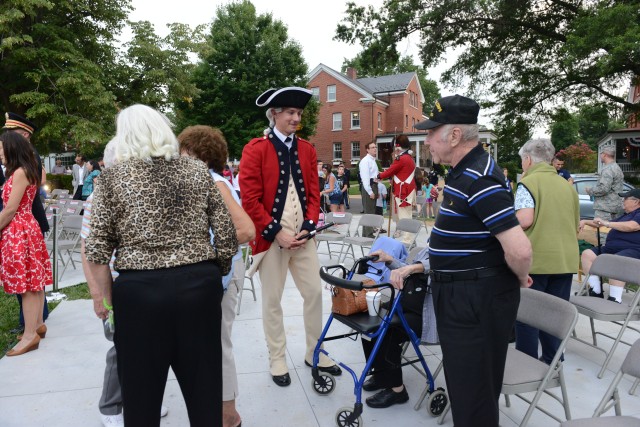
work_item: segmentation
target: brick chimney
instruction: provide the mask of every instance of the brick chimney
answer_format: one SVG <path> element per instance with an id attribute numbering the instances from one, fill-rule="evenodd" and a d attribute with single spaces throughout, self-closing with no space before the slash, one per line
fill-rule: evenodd
<path id="1" fill-rule="evenodd" d="M 357 73 L 356 69 L 352 67 L 348 67 L 346 73 L 347 77 L 352 80 L 356 80 L 357 78 Z"/>

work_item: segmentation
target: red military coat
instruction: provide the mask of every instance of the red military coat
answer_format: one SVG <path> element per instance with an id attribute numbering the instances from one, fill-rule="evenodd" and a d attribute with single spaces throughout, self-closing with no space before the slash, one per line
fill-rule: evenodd
<path id="1" fill-rule="evenodd" d="M 254 255 L 268 250 L 276 235 L 281 229 L 280 221 L 285 204 L 290 174 L 290 170 L 293 174 L 294 181 L 304 216 L 304 221 L 301 229 L 311 231 L 315 229 L 319 216 L 320 202 L 317 166 L 317 155 L 314 147 L 305 140 L 295 137 L 290 150 L 272 133 L 264 137 L 252 139 L 243 149 L 240 165 L 240 184 L 243 208 L 252 219 L 256 228 L 256 239 L 250 243 Z"/>
<path id="2" fill-rule="evenodd" d="M 415 172 L 415 162 L 409 153 L 405 151 L 405 152 L 398 156 L 389 169 L 379 174 L 380 179 L 386 179 L 394 176 L 397 178 L 393 180 L 393 197 L 402 199 L 398 206 L 401 207 L 411 206 L 413 203 L 413 199 L 406 201 L 412 192 L 416 190 L 416 185 L 414 176 Z"/>

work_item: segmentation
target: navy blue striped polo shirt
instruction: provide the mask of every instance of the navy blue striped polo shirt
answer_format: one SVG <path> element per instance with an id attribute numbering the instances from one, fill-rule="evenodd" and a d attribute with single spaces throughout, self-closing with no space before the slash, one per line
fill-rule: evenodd
<path id="1" fill-rule="evenodd" d="M 505 265 L 504 252 L 495 235 L 520 225 L 515 215 L 513 196 L 507 187 L 502 170 L 488 153 L 479 144 L 471 151 L 451 170 L 445 181 L 442 203 L 429 241 L 431 268 L 440 271 L 450 271 L 474 269 Z"/>

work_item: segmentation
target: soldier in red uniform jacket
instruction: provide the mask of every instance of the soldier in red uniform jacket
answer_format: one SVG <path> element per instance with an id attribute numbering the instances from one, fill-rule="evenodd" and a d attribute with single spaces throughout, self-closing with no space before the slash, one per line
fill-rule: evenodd
<path id="1" fill-rule="evenodd" d="M 389 169 L 379 174 L 379 179 L 386 179 L 392 177 L 393 193 L 392 205 L 396 214 L 398 219 L 407 218 L 411 218 L 413 206 L 416 194 L 416 184 L 414 175 L 416 167 L 413 159 L 410 153 L 410 143 L 407 135 L 398 135 L 395 139 L 395 147 L 398 154 L 395 160 Z M 407 243 L 411 242 L 412 238 L 410 233 L 404 233 L 403 237 L 403 241 Z"/>
<path id="2" fill-rule="evenodd" d="M 319 275 L 319 265 L 315 242 L 308 239 L 296 240 L 301 236 L 315 229 L 318 220 L 320 203 L 316 151 L 311 144 L 295 135 L 303 110 L 313 93 L 305 88 L 290 87 L 280 89 L 270 89 L 258 97 L 255 104 L 260 107 L 267 107 L 267 117 L 270 123 L 263 137 L 253 139 L 244 147 L 240 165 L 243 172 L 240 179 L 243 199 L 243 207 L 252 219 L 256 227 L 256 239 L 251 243 L 254 259 L 254 270 L 258 271 L 262 286 L 263 327 L 269 351 L 271 379 L 279 386 L 288 386 L 291 382 L 286 361 L 286 339 L 282 314 L 281 299 L 288 270 L 303 298 L 303 314 L 306 338 L 305 364 L 312 366 L 313 353 L 322 328 L 322 288 Z M 334 375 L 341 375 L 341 370 L 331 360 L 321 354 L 318 368 Z"/>

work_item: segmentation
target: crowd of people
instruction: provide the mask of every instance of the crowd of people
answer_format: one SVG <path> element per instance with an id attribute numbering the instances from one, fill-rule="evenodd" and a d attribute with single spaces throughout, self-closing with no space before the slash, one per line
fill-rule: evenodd
<path id="1" fill-rule="evenodd" d="M 115 342 L 106 355 L 105 379 L 99 406 L 104 426 L 157 425 L 168 410 L 162 403 L 169 367 L 175 372 L 192 426 L 240 427 L 242 421 L 234 403 L 239 394 L 231 336 L 237 300 L 245 276 L 242 245 L 248 243 L 254 261 L 248 274 L 258 273 L 262 286 L 262 319 L 272 381 L 281 388 L 291 385 L 281 298 L 289 272 L 301 296 L 306 348 L 299 356 L 305 365 L 338 377 L 343 371 L 328 356 L 314 352 L 322 327 L 322 290 L 315 242 L 312 238 L 325 197 L 332 213 L 348 209 L 349 169 L 319 162 L 314 147 L 295 133 L 312 92 L 299 86 L 268 90 L 257 97 L 256 107 L 265 109 L 268 125 L 263 135 L 245 144 L 237 176 L 227 164 L 228 146 L 221 131 L 204 125 L 187 127 L 176 137 L 166 116 L 145 105 L 132 105 L 117 115 L 115 136 L 105 147 L 103 164 L 78 155 L 72 169 L 74 196 L 85 201 L 81 254 L 96 316 L 102 321 L 106 338 Z M 455 426 L 499 426 L 498 403 L 510 335 L 515 324 L 517 348 L 549 364 L 559 344 L 557 339 L 516 321 L 521 287 L 529 287 L 567 300 L 580 255 L 575 234 L 586 225 L 610 228 L 606 244 L 581 253 L 584 272 L 601 252 L 640 258 L 640 189 L 624 192 L 608 147 L 600 154 L 605 168 L 591 194 L 596 198 L 596 218 L 580 221 L 578 199 L 550 140 L 533 139 L 520 148 L 523 176 L 514 188 L 507 174 L 479 144 L 477 121 L 480 107 L 474 100 L 457 95 L 440 98 L 426 121 L 418 123 L 434 162 L 450 167 L 429 245 L 408 265 L 381 250 L 373 253 L 391 269 L 390 282 L 397 289 L 412 288 L 402 305 L 413 330 L 420 336 L 429 283 Z M 11 114 L 0 137 L 0 159 L 6 168 L 0 216 L 0 276 L 6 293 L 21 295 L 25 326 L 22 338 L 6 356 L 17 356 L 37 349 L 47 332 L 44 287 L 52 282 L 51 265 L 44 241 L 47 223 L 34 199 L 44 175 L 39 156 L 28 139 L 36 127 L 24 117 Z M 399 219 L 410 218 L 418 190 L 427 198 L 427 216 L 435 217 L 433 202 L 439 197 L 437 173 L 430 171 L 424 183 L 416 184 L 414 163 L 406 134 L 395 137 L 395 160 L 387 171 L 378 170 L 376 142 L 367 143 L 359 167 L 364 213 L 380 213 L 386 190 L 381 181 L 391 179 L 393 212 Z M 364 391 L 376 393 L 364 400 L 370 408 L 384 408 L 409 401 L 400 366 L 400 347 L 407 335 L 392 328 L 382 344 Z M 610 281 L 609 301 L 619 303 L 624 283 Z M 591 296 L 605 297 L 598 278 L 589 278 Z M 362 341 L 365 358 L 370 357 L 375 341 Z M 364 229 L 363 236 L 374 236 L 374 229 Z"/>

